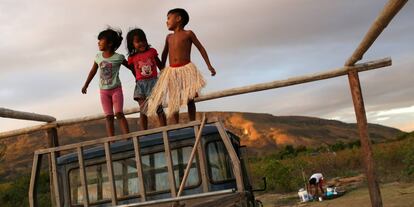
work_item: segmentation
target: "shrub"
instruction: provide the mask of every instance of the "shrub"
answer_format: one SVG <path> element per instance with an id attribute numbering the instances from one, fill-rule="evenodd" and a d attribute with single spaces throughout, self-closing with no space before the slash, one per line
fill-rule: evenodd
<path id="1" fill-rule="evenodd" d="M 17 178 L 12 182 L 8 183 L 4 183 L 0 185 L 0 206 L 5 207 L 17 207 L 15 206 L 24 207 L 29 206 L 28 197 L 28 192 L 30 179 L 30 175 L 24 175 Z M 39 206 L 45 207 L 47 206 L 51 206 L 50 201 L 49 178 L 48 173 L 41 173 L 39 177 L 38 198 Z"/>

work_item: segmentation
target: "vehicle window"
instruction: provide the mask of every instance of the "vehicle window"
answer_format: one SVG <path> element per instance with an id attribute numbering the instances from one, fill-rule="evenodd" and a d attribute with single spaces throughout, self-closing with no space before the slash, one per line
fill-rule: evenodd
<path id="1" fill-rule="evenodd" d="M 142 161 L 143 171 L 145 179 L 144 180 L 146 191 L 150 193 L 151 192 L 169 190 L 168 172 L 165 159 L 164 152 L 160 152 L 158 153 L 151 154 L 147 155 L 141 157 Z"/>
<path id="2" fill-rule="evenodd" d="M 193 148 L 191 147 L 183 147 L 185 148 L 181 148 L 172 151 L 172 156 L 174 167 L 174 172 L 175 180 L 177 188 L 179 188 L 180 183 L 184 175 L 185 170 Z M 198 184 L 199 184 L 199 176 L 196 163 L 196 156 L 193 160 L 188 177 L 186 182 L 185 187 L 194 186 Z"/>
<path id="3" fill-rule="evenodd" d="M 131 158 L 125 160 L 115 161 L 113 163 L 114 176 L 116 187 L 117 197 L 120 197 L 137 194 L 139 193 L 137 174 L 135 164 L 135 160 Z M 107 171 L 106 163 L 85 167 L 88 188 L 89 198 L 90 203 L 102 200 L 106 200 L 111 198 L 111 194 Z M 83 193 L 80 180 L 79 173 L 79 169 L 75 169 L 70 171 L 69 176 L 70 181 L 71 197 L 72 204 L 83 204 Z"/>
<path id="4" fill-rule="evenodd" d="M 142 159 L 145 182 L 146 191 L 149 192 L 166 191 L 170 190 L 167 167 L 166 165 L 164 152 L 157 153 L 143 156 Z M 172 159 L 173 161 L 174 175 L 177 189 L 178 188 L 181 180 L 182 180 L 187 163 L 191 153 L 192 147 L 188 146 L 189 147 L 185 147 L 172 150 Z M 196 159 L 194 159 L 190 169 L 189 175 L 186 183 L 184 187 L 194 186 L 199 183 L 198 169 L 197 171 Z"/>
<path id="5" fill-rule="evenodd" d="M 144 183 L 147 193 L 150 193 L 170 190 L 168 178 L 168 173 L 165 159 L 164 152 L 159 152 L 141 156 L 144 176 Z M 127 158 L 129 159 L 114 161 L 113 165 L 117 196 L 118 198 L 133 195 L 139 195 L 139 189 L 135 158 Z M 89 199 L 90 203 L 111 199 L 111 194 L 107 171 L 106 163 L 103 163 L 85 167 L 88 187 Z M 172 150 L 172 155 L 175 179 L 177 189 L 184 174 L 185 168 L 191 153 L 192 147 L 189 146 Z M 79 169 L 77 168 L 69 171 L 69 176 L 71 199 L 72 205 L 81 204 L 83 203 L 83 196 L 79 173 Z M 190 171 L 189 175 L 185 187 L 199 185 L 199 176 L 196 159 L 194 159 Z"/>
<path id="6" fill-rule="evenodd" d="M 234 179 L 234 175 L 233 174 L 231 160 L 229 155 L 222 141 L 214 141 L 216 142 L 211 142 L 207 144 L 206 149 L 209 172 L 210 179 L 214 182 L 221 182 L 230 180 Z"/>

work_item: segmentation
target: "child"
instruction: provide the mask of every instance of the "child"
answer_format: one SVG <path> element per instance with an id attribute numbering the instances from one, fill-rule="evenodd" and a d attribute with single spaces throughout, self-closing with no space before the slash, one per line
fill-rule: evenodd
<path id="1" fill-rule="evenodd" d="M 140 127 L 144 130 L 148 129 L 148 119 L 146 113 L 146 98 L 150 96 L 152 89 L 157 81 L 157 67 L 161 70 L 163 67 L 159 58 L 157 51 L 148 44 L 145 33 L 140 29 L 134 29 L 128 32 L 127 37 L 128 63 L 132 68 L 135 72 L 136 81 L 136 85 L 134 93 L 134 98 L 139 104 L 141 110 L 140 113 Z M 160 105 L 157 111 L 159 123 L 162 127 L 166 125 L 166 118 L 161 105 Z"/>
<path id="2" fill-rule="evenodd" d="M 170 31 L 174 32 L 167 35 L 164 49 L 162 55 L 162 64 L 164 65 L 169 54 L 169 67 L 165 68 L 161 74 L 159 79 L 148 101 L 148 114 L 154 114 L 158 106 L 163 103 L 164 99 L 168 98 L 167 102 L 168 106 L 168 115 L 169 117 L 173 116 L 175 124 L 179 122 L 179 109 L 181 105 L 187 104 L 189 117 L 190 120 L 195 120 L 196 110 L 194 99 L 200 90 L 205 86 L 205 82 L 201 74 L 196 67 L 191 61 L 191 47 L 193 43 L 196 46 L 204 59 L 213 77 L 216 73 L 215 69 L 211 65 L 206 51 L 195 35 L 191 30 L 185 30 L 184 28 L 189 21 L 189 14 L 183 9 L 177 8 L 169 11 L 167 15 L 167 26 Z"/>
<path id="3" fill-rule="evenodd" d="M 97 72 L 98 68 L 100 69 L 100 83 L 99 81 L 101 102 L 106 118 L 106 130 L 108 136 L 114 136 L 114 113 L 113 109 L 115 109 L 115 115 L 119 122 L 123 134 L 129 133 L 128 124 L 123 112 L 123 95 L 121 83 L 119 77 L 119 71 L 121 63 L 122 64 L 127 67 L 127 63 L 124 56 L 115 52 L 121 44 L 123 38 L 121 32 L 109 28 L 99 33 L 98 38 L 98 47 L 100 51 L 96 56 L 92 67 L 85 83 L 82 89 L 82 93 L 86 95 L 88 86 L 91 81 Z"/>

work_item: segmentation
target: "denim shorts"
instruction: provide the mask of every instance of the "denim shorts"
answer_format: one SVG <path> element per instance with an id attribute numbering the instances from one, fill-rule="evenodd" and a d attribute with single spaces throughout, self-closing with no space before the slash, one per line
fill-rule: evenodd
<path id="1" fill-rule="evenodd" d="M 153 78 L 149 79 L 137 80 L 134 92 L 134 98 L 135 100 L 140 99 L 144 99 L 150 96 L 151 94 L 151 92 L 157 81 L 157 78 Z"/>

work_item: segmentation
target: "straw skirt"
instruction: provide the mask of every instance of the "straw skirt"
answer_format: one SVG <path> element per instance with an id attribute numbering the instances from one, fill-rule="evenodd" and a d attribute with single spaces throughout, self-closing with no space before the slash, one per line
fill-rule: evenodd
<path id="1" fill-rule="evenodd" d="M 167 104 L 167 117 L 171 117 L 175 112 L 179 112 L 180 106 L 187 105 L 188 101 L 194 99 L 196 96 L 205 85 L 206 83 L 203 77 L 194 64 L 191 62 L 183 66 L 177 67 L 167 67 L 163 69 L 159 78 L 156 84 L 153 89 L 151 94 L 147 101 L 147 109 L 148 115 L 155 115 L 160 104 L 164 104 L 163 105 Z"/>

